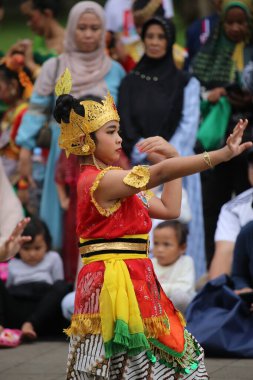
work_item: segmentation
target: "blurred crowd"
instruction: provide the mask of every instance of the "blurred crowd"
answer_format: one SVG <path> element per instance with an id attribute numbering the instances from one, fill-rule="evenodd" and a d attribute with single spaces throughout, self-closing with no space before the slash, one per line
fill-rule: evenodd
<path id="1" fill-rule="evenodd" d="M 158 135 L 171 143 L 182 157 L 218 148 L 224 145 L 238 119 L 248 119 L 248 126 L 244 139 L 253 140 L 253 0 L 210 0 L 214 12 L 193 22 L 186 30 L 186 46 L 180 46 L 176 41 L 173 0 L 107 0 L 103 9 L 96 1 L 79 1 L 70 9 L 65 27 L 58 21 L 59 0 L 25 0 L 20 3 L 20 11 L 34 34 L 34 39 L 19 40 L 0 55 L 0 245 L 5 242 L 18 221 L 24 216 L 32 217 L 23 234 L 31 236 L 32 240 L 24 244 L 16 258 L 0 265 L 0 331 L 11 334 L 14 342 L 19 342 L 21 329 L 26 338 L 33 339 L 53 332 L 58 333 L 67 325 L 73 311 L 75 280 L 81 264 L 78 258 L 78 238 L 76 234 L 76 188 L 80 164 L 76 155 L 67 157 L 58 146 L 59 128 L 52 114 L 56 97 L 53 87 L 67 66 L 73 79 L 72 95 L 80 100 L 101 98 L 110 91 L 119 110 L 123 149 L 120 160 L 115 164 L 126 169 L 134 165 L 151 165 L 163 159 L 156 153 L 146 154 L 139 151 L 137 145 L 142 139 Z M 163 222 L 154 220 L 151 238 L 151 255 L 156 273 L 166 293 L 189 320 L 190 329 L 201 343 L 212 352 L 253 355 L 253 335 L 250 347 L 223 348 L 224 342 L 215 335 L 219 318 L 214 319 L 213 337 L 204 335 L 209 327 L 201 312 L 207 317 L 213 301 L 214 308 L 231 312 L 237 304 L 241 305 L 233 315 L 232 322 L 241 318 L 250 321 L 253 302 L 253 245 L 248 242 L 253 236 L 253 152 L 251 150 L 229 162 L 183 179 L 183 196 L 180 218 L 175 221 Z M 230 308 L 218 302 L 214 291 L 223 292 L 225 286 L 231 290 Z M 4 10 L 4 2 L 0 1 L 0 21 L 9 16 Z M 159 195 L 162 189 L 156 188 L 155 192 Z M 196 322 L 194 315 L 201 316 Z M 245 329 L 240 333 L 249 334 Z"/>

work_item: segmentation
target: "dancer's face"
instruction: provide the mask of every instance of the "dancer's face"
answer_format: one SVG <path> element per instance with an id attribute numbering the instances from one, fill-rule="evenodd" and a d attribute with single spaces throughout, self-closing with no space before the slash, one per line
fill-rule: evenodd
<path id="1" fill-rule="evenodd" d="M 165 33 L 162 27 L 159 25 L 154 24 L 149 26 L 145 34 L 144 42 L 145 48 L 145 52 L 148 57 L 155 59 L 159 59 L 165 56 L 167 49 L 168 44 Z"/>
<path id="2" fill-rule="evenodd" d="M 226 35 L 232 42 L 237 43 L 241 42 L 245 40 L 247 36 L 249 31 L 249 27 L 248 18 L 244 10 L 238 7 L 234 7 L 230 9 L 229 9 L 226 14 L 224 20 L 224 30 Z"/>
<path id="3" fill-rule="evenodd" d="M 102 127 L 95 133 L 96 139 L 96 144 L 95 157 L 101 161 L 106 164 L 111 164 L 115 162 L 119 159 L 122 149 L 121 145 L 122 143 L 122 139 L 119 134 L 119 123 L 115 121 L 110 121 Z"/>
<path id="4" fill-rule="evenodd" d="M 90 53 L 98 49 L 101 43 L 103 31 L 102 30 L 102 25 L 101 21 L 98 16 L 93 13 L 84 13 L 80 16 L 75 32 L 75 42 L 79 51 L 86 53 Z"/>
<path id="5" fill-rule="evenodd" d="M 185 243 L 180 245 L 175 229 L 170 227 L 165 227 L 163 228 L 158 228 L 154 230 L 154 255 L 157 260 L 159 265 L 164 266 L 172 265 L 173 263 L 177 261 L 180 256 L 185 252 L 186 247 Z"/>

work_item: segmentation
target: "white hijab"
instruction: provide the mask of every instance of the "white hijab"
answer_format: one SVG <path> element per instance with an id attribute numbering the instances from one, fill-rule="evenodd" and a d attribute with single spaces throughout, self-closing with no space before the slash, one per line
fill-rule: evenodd
<path id="1" fill-rule="evenodd" d="M 64 71 L 68 67 L 71 73 L 73 82 L 71 94 L 78 98 L 87 95 L 94 95 L 102 97 L 107 94 L 107 87 L 104 78 L 110 70 L 113 62 L 105 52 L 105 16 L 103 8 L 98 4 L 92 1 L 81 1 L 74 5 L 69 13 L 64 42 L 64 53 L 58 57 L 58 64 L 57 75 L 55 75 L 57 63 L 55 58 L 51 59 L 44 64 L 41 74 L 38 78 L 35 85 L 35 91 L 41 95 L 48 95 L 53 92 L 56 80 Z M 93 13 L 101 20 L 102 32 L 101 40 L 98 49 L 90 53 L 79 52 L 75 42 L 75 32 L 80 16 L 84 13 Z"/>

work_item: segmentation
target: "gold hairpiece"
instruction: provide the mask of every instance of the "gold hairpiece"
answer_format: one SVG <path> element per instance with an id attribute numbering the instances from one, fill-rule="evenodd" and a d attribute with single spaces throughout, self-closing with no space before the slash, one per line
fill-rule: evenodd
<path id="1" fill-rule="evenodd" d="M 84 116 L 80 116 L 72 109 L 70 113 L 69 123 L 61 122 L 61 132 L 59 138 L 59 146 L 66 151 L 67 156 L 71 153 L 77 155 L 90 155 L 94 153 L 96 147 L 94 142 L 90 135 L 92 133 L 96 131 L 108 122 L 111 121 L 119 121 L 120 119 L 112 96 L 108 93 L 104 100 L 102 100 L 102 104 L 92 100 L 84 100 L 79 103 L 84 106 L 85 114 Z M 58 96 L 70 92 L 72 85 L 72 80 L 70 71 L 67 68 L 56 84 L 55 91 Z"/>
<path id="2" fill-rule="evenodd" d="M 68 68 L 66 68 L 64 72 L 60 77 L 57 82 L 55 88 L 55 92 L 57 96 L 59 96 L 65 94 L 69 94 L 71 90 L 72 86 L 72 79 L 71 74 Z"/>

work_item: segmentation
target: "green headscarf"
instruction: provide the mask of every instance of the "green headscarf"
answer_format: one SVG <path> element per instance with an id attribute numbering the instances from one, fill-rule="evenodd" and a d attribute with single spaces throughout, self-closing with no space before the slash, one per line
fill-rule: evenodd
<path id="1" fill-rule="evenodd" d="M 210 89 L 228 84 L 237 80 L 237 73 L 235 65 L 232 59 L 232 57 L 236 44 L 228 39 L 224 34 L 222 22 L 224 16 L 228 10 L 234 7 L 239 7 L 244 10 L 250 19 L 251 21 L 252 19 L 251 7 L 253 3 L 253 0 L 239 0 L 235 1 L 231 0 L 224 0 L 222 6 L 222 14 L 218 24 L 205 45 L 204 45 L 196 56 L 193 61 L 192 68 L 193 75 L 197 77 L 203 85 Z"/>
<path id="2" fill-rule="evenodd" d="M 222 5 L 222 14 L 225 14 L 230 8 L 235 7 L 239 7 L 243 9 L 247 14 L 250 17 L 248 18 L 252 18 L 253 3 L 252 0 L 239 0 L 235 1 L 231 0 L 223 0 Z"/>

